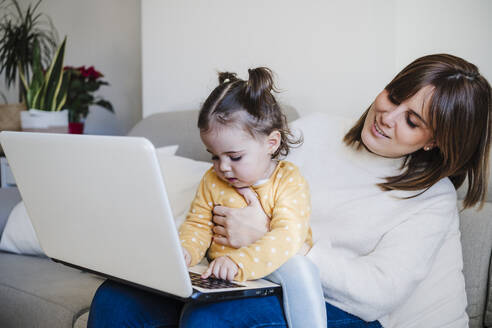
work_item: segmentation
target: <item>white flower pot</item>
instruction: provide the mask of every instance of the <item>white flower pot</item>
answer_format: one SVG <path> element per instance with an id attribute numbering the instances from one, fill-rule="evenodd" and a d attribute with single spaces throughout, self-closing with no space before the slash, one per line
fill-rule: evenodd
<path id="1" fill-rule="evenodd" d="M 30 110 L 21 112 L 21 126 L 23 131 L 36 132 L 68 133 L 68 110 L 54 111 L 45 111 L 34 109 L 28 109 Z"/>

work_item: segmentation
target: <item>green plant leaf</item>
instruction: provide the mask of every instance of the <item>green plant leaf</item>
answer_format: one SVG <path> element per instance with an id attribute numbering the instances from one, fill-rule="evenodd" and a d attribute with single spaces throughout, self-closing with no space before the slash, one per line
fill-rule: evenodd
<path id="1" fill-rule="evenodd" d="M 63 72 L 62 77 L 62 81 L 60 89 L 60 91 L 58 94 L 56 101 L 57 111 L 62 110 L 67 100 L 67 95 L 69 83 L 69 73 L 67 72 Z"/>
<path id="2" fill-rule="evenodd" d="M 103 99 L 99 99 L 95 104 L 100 106 L 112 112 L 114 112 L 114 110 L 112 104 L 110 102 Z"/>
<path id="3" fill-rule="evenodd" d="M 58 49 L 55 55 L 54 59 L 45 76 L 45 85 L 46 91 L 42 98 L 41 104 L 44 110 L 54 111 L 57 107 L 56 100 L 60 91 L 61 86 L 63 78 L 63 66 L 64 54 L 66 42 L 66 36 Z"/>

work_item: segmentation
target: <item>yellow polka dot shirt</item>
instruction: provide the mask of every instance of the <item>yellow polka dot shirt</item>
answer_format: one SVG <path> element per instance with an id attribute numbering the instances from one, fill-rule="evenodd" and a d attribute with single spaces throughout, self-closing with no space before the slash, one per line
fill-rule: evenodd
<path id="1" fill-rule="evenodd" d="M 256 242 L 247 247 L 243 247 L 238 249 L 217 244 L 212 241 L 213 230 L 212 211 L 215 205 L 220 205 L 233 208 L 239 208 L 247 206 L 243 197 L 232 187 L 217 176 L 212 168 L 205 173 L 201 181 L 187 217 L 179 230 L 180 239 L 183 247 L 188 251 L 192 258 L 191 265 L 198 264 L 207 253 L 208 261 L 226 255 L 236 263 L 239 270 L 234 280 L 241 281 L 256 279 L 266 276 L 277 269 L 291 257 L 297 253 L 304 243 L 312 246 L 312 234 L 308 223 L 310 214 L 310 197 L 308 184 L 295 165 L 286 161 L 280 161 L 270 178 L 265 182 L 251 187 L 257 194 L 264 211 L 271 219 L 269 232 Z"/>

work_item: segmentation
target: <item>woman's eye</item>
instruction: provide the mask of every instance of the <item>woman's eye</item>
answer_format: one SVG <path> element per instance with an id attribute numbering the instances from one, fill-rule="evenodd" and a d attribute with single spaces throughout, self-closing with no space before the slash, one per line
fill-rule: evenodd
<path id="1" fill-rule="evenodd" d="M 229 158 L 233 161 L 237 161 L 241 160 L 242 156 L 237 156 L 239 157 L 231 157 Z"/>
<path id="2" fill-rule="evenodd" d="M 213 155 L 211 159 L 213 160 L 211 161 L 217 161 L 219 159 L 218 156 Z"/>
<path id="3" fill-rule="evenodd" d="M 388 94 L 388 99 L 392 104 L 399 105 L 399 102 L 394 98 L 392 94 Z"/>
<path id="4" fill-rule="evenodd" d="M 407 123 L 409 126 L 409 127 L 413 129 L 414 128 L 418 126 L 418 125 L 412 122 L 409 115 L 408 115 L 406 119 Z"/>

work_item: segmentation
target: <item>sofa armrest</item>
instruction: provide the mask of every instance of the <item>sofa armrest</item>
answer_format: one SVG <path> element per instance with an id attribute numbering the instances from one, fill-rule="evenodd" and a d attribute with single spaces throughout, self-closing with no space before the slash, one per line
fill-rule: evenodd
<path id="1" fill-rule="evenodd" d="M 460 214 L 460 225 L 463 254 L 465 283 L 468 302 L 467 312 L 470 319 L 469 327 L 484 327 L 484 313 L 489 313 L 489 317 L 485 319 L 491 324 L 490 314 L 492 310 L 488 307 L 492 307 L 491 300 L 487 300 L 487 296 L 489 285 L 489 269 L 492 250 L 492 203 L 486 202 L 482 210 L 478 211 L 473 208 L 464 210 Z"/>
<path id="2" fill-rule="evenodd" d="M 0 236 L 2 235 L 4 228 L 11 211 L 15 205 L 21 201 L 21 197 L 19 192 L 17 188 L 1 188 L 0 191 Z"/>

